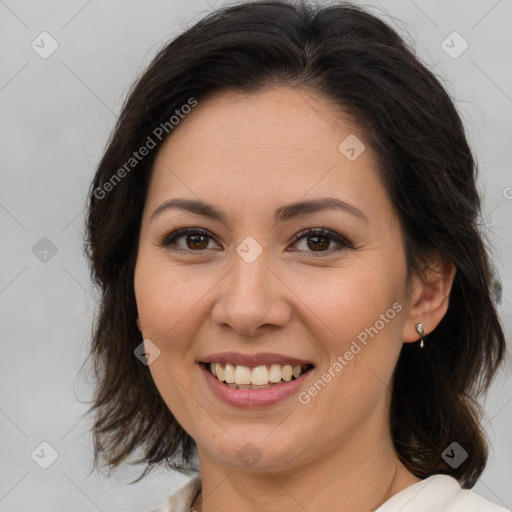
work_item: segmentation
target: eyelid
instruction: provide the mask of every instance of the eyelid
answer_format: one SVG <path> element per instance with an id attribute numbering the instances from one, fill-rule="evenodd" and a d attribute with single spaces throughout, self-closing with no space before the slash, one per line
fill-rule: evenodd
<path id="1" fill-rule="evenodd" d="M 329 237 L 338 243 L 345 245 L 353 249 L 353 245 L 344 237 L 331 229 L 324 227 L 319 226 L 314 228 L 308 228 L 304 229 L 299 232 L 292 238 L 292 242 L 295 242 L 301 238 L 305 237 L 307 235 L 313 236 L 316 235 L 321 235 Z"/>
<path id="2" fill-rule="evenodd" d="M 193 226 L 188 227 L 180 228 L 172 231 L 172 232 L 165 234 L 160 242 L 160 246 L 166 247 L 172 243 L 176 239 L 182 236 L 190 234 L 197 234 L 206 236 L 212 239 L 216 238 L 208 231 L 202 228 L 197 227 Z M 188 252 L 203 252 L 201 251 L 185 251 Z"/>

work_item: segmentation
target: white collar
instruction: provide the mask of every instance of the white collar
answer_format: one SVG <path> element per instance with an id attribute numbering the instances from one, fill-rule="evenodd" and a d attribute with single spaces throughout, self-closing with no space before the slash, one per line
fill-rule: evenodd
<path id="1" fill-rule="evenodd" d="M 449 475 L 441 474 L 436 474 L 412 485 L 404 489 L 393 496 L 376 510 L 374 512 L 506 512 L 510 511 L 495 504 L 467 489 L 462 489 L 458 481 Z M 201 475 L 196 473 L 185 485 L 169 496 L 163 505 L 152 512 L 188 512 L 200 491 L 202 483 Z"/>

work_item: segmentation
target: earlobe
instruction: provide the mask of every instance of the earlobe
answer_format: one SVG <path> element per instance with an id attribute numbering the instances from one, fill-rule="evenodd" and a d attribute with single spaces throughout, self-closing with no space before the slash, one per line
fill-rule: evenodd
<path id="1" fill-rule="evenodd" d="M 141 323 L 139 317 L 137 317 L 136 322 L 137 326 L 139 330 L 139 331 L 143 332 L 142 331 Z"/>
<path id="2" fill-rule="evenodd" d="M 431 260 L 424 270 L 421 276 L 415 275 L 411 283 L 413 288 L 407 322 L 404 328 L 403 341 L 411 343 L 422 340 L 437 327 L 448 310 L 450 293 L 455 278 L 456 270 L 454 263 L 439 255 L 435 260 Z M 420 335 L 417 328 L 418 323 L 422 324 L 424 335 Z"/>

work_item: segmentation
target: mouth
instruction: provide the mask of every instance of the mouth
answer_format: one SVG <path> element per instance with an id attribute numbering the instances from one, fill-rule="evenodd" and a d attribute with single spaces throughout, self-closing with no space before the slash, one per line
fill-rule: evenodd
<path id="1" fill-rule="evenodd" d="M 291 381 L 298 379 L 315 367 L 311 364 L 276 364 L 253 366 L 253 367 L 224 362 L 206 362 L 201 363 L 211 375 L 226 386 L 235 389 L 265 389 L 278 386 Z"/>

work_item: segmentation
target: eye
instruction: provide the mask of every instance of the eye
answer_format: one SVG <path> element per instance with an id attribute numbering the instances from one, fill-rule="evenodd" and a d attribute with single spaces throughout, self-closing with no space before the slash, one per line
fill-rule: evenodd
<path id="1" fill-rule="evenodd" d="M 186 253 L 187 252 L 198 252 L 208 248 L 209 239 L 212 239 L 211 235 L 205 230 L 197 228 L 183 228 L 174 231 L 164 237 L 164 238 L 160 243 L 161 246 L 170 247 L 173 251 Z M 170 246 L 176 245 L 176 241 L 183 238 L 185 239 L 185 246 L 171 247 Z"/>
<path id="2" fill-rule="evenodd" d="M 302 252 L 313 252 L 305 257 L 319 257 L 332 254 L 346 248 L 352 248 L 352 245 L 340 235 L 326 228 L 309 228 L 300 232 L 293 238 L 292 243 L 296 245 L 298 241 L 305 240 L 305 249 L 298 249 Z M 174 251 L 183 253 L 200 252 L 208 248 L 209 242 L 214 239 L 207 231 L 202 229 L 189 227 L 176 230 L 167 235 L 166 234 L 159 244 L 164 247 L 168 247 Z M 179 239 L 185 239 L 185 246 L 176 244 Z M 333 249 L 329 247 L 333 240 L 339 247 Z M 296 252 L 295 248 L 290 252 Z"/>
<path id="3" fill-rule="evenodd" d="M 295 243 L 304 239 L 305 243 L 305 247 L 310 249 L 313 254 L 305 255 L 309 258 L 313 258 L 325 256 L 341 250 L 345 248 L 352 248 L 352 245 L 344 238 L 331 230 L 323 228 L 308 228 L 295 235 L 293 242 Z M 333 249 L 325 250 L 329 247 L 332 240 L 334 240 L 340 247 Z"/>

